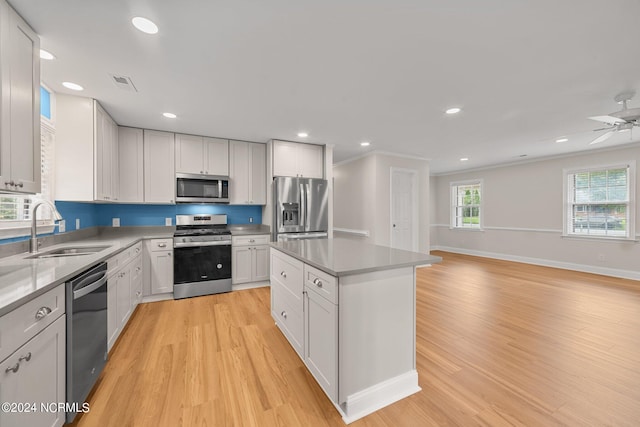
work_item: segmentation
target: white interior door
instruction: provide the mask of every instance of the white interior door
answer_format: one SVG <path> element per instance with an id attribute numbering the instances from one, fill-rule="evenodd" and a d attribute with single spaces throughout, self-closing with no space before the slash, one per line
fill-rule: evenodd
<path id="1" fill-rule="evenodd" d="M 394 248 L 412 251 L 417 250 L 417 208 L 416 191 L 417 193 L 416 171 L 398 169 L 392 168 L 391 173 L 390 197 L 391 203 L 391 246 Z"/>

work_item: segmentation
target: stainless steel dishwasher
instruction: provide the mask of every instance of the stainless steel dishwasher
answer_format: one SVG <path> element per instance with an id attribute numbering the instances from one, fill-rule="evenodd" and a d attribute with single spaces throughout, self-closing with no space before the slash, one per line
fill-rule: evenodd
<path id="1" fill-rule="evenodd" d="M 70 281 L 66 282 L 66 310 L 67 314 L 66 343 L 66 399 L 71 412 L 67 412 L 67 423 L 72 422 L 77 413 L 73 408 L 81 408 L 107 361 L 107 264 L 103 262 L 93 267 Z"/>

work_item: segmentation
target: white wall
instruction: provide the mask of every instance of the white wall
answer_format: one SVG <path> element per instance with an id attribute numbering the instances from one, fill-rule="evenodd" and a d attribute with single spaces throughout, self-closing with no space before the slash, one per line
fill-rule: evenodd
<path id="1" fill-rule="evenodd" d="M 640 280 L 640 246 L 637 242 L 562 237 L 563 219 L 563 169 L 620 164 L 635 159 L 640 167 L 640 144 L 624 148 L 607 150 L 489 169 L 432 177 L 432 202 L 435 213 L 432 222 L 432 248 L 520 261 L 631 278 Z M 449 228 L 450 208 L 450 182 L 471 179 L 483 179 L 483 208 L 484 231 L 453 230 Z M 636 209 L 636 225 L 640 220 L 640 210 Z M 640 188 L 639 181 L 636 185 L 636 194 Z"/>
<path id="2" fill-rule="evenodd" d="M 418 201 L 419 219 L 417 232 L 420 252 L 429 252 L 429 161 L 396 156 L 389 154 L 373 153 L 364 157 L 334 166 L 334 226 L 338 228 L 361 230 L 369 232 L 369 237 L 357 237 L 337 232 L 334 236 L 356 238 L 362 241 L 375 244 L 389 246 L 391 242 L 390 209 L 391 200 L 390 189 L 390 178 L 391 168 L 398 168 L 418 171 Z"/>

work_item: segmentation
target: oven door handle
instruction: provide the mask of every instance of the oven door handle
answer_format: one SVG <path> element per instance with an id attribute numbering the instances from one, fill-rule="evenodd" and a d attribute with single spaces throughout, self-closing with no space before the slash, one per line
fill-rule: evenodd
<path id="1" fill-rule="evenodd" d="M 184 242 L 174 243 L 174 248 L 200 247 L 213 246 L 231 246 L 231 241 L 210 241 L 206 242 Z"/>
<path id="2" fill-rule="evenodd" d="M 103 277 L 99 280 L 87 286 L 74 291 L 73 294 L 73 299 L 75 300 L 80 298 L 90 293 L 104 285 L 107 281 L 107 276 Z"/>

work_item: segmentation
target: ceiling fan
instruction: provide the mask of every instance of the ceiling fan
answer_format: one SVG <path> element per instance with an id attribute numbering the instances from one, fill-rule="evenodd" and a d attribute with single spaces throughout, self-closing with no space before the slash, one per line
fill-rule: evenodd
<path id="1" fill-rule="evenodd" d="M 614 99 L 618 104 L 622 104 L 623 106 L 622 110 L 608 114 L 610 115 L 589 117 L 589 119 L 605 123 L 608 127 L 593 130 L 596 131 L 601 131 L 606 130 L 609 131 L 601 135 L 592 141 L 590 145 L 596 144 L 604 141 L 608 139 L 617 132 L 632 131 L 633 127 L 640 126 L 640 108 L 628 108 L 627 103 L 632 99 L 635 94 L 635 91 L 627 91 L 616 95 Z"/>

